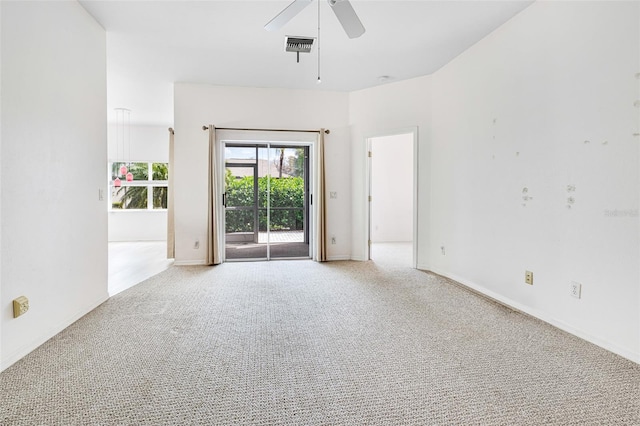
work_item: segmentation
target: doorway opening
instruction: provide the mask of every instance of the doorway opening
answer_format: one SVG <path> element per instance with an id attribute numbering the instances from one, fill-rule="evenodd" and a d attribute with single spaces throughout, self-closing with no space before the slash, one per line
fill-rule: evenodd
<path id="1" fill-rule="evenodd" d="M 417 262 L 417 128 L 390 134 L 368 138 L 368 181 L 369 185 L 368 210 L 368 259 L 385 263 L 416 268 Z"/>
<path id="2" fill-rule="evenodd" d="M 310 233 L 311 214 L 310 203 L 310 146 L 306 144 L 279 143 L 263 142 L 258 143 L 236 142 L 224 142 L 224 160 L 225 168 L 223 201 L 224 211 L 225 261 L 288 259 L 307 259 L 311 257 Z"/>

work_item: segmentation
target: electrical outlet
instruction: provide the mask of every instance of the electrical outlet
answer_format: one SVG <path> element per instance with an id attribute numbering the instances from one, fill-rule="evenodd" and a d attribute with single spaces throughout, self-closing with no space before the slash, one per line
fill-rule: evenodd
<path id="1" fill-rule="evenodd" d="M 24 314 L 28 311 L 29 307 L 29 300 L 25 296 L 21 296 L 13 300 L 13 308 L 14 318 L 16 318 Z"/>
<path id="2" fill-rule="evenodd" d="M 533 285 L 533 272 L 529 271 L 525 271 L 525 283 L 531 285 Z"/>
<path id="3" fill-rule="evenodd" d="M 580 299 L 581 297 L 581 284 L 577 282 L 571 282 L 570 287 L 570 295 L 575 298 Z"/>
<path id="4" fill-rule="evenodd" d="M 199 249 L 200 245 L 199 240 L 196 239 L 194 243 L 194 244 L 193 248 L 195 249 Z"/>

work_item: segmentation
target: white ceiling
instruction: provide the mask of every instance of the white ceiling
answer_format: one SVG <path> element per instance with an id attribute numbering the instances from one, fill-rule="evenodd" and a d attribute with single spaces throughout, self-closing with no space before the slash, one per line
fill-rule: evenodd
<path id="1" fill-rule="evenodd" d="M 348 39 L 325 0 L 315 1 L 279 31 L 267 32 L 262 27 L 291 2 L 287 0 L 132 1 L 79 0 L 81 4 L 107 31 L 108 108 L 124 107 L 132 109 L 132 121 L 137 123 L 171 125 L 173 121 L 173 82 L 185 82 L 240 86 L 346 91 L 362 89 L 385 83 L 378 78 L 387 75 L 390 82 L 431 74 L 532 3 L 532 0 L 473 1 L 389 0 L 350 0 L 366 29 L 366 33 L 358 39 Z M 296 54 L 284 52 L 284 35 L 317 36 L 319 5 L 321 21 L 321 84 L 317 84 L 317 50 L 301 55 L 300 63 L 296 63 Z"/>

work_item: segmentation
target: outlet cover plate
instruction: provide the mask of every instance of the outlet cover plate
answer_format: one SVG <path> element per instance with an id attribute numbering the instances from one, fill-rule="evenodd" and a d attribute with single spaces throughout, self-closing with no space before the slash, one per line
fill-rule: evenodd
<path id="1" fill-rule="evenodd" d="M 525 271 L 525 283 L 531 285 L 533 285 L 533 272 L 529 271 Z"/>
<path id="2" fill-rule="evenodd" d="M 570 287 L 570 295 L 575 298 L 580 299 L 581 297 L 581 283 L 575 282 L 571 282 Z"/>
<path id="3" fill-rule="evenodd" d="M 21 296 L 13 300 L 13 308 L 14 318 L 16 318 L 24 314 L 28 311 L 29 307 L 29 300 L 25 296 Z"/>

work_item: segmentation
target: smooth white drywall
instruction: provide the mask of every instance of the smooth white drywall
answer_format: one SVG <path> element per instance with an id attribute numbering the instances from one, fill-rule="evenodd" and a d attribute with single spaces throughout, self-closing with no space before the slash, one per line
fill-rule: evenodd
<path id="1" fill-rule="evenodd" d="M 106 160 L 106 59 L 105 32 L 77 2 L 1 2 L 2 133 L 1 182 L 1 288 L 0 316 L 2 335 L 2 356 L 0 368 L 4 369 L 107 299 L 107 220 L 106 197 L 99 201 L 99 191 L 106 191 L 105 168 Z M 30 310 L 16 320 L 12 316 L 12 299 L 22 295 L 29 297 Z"/>
<path id="2" fill-rule="evenodd" d="M 141 126 L 131 125 L 124 140 L 121 135 L 118 139 L 118 129 L 114 123 L 109 123 L 108 150 L 109 162 L 119 161 L 144 162 L 157 162 L 168 163 L 169 138 L 168 127 L 162 126 Z M 165 210 L 149 211 L 119 211 L 115 210 L 108 213 L 108 235 L 109 241 L 162 241 L 167 239 L 167 214 Z M 111 120 L 115 122 L 115 111 L 110 111 Z M 131 111 L 131 120 L 135 119 L 135 111 Z M 121 129 L 119 135 L 123 134 Z M 108 172 L 105 165 L 106 174 Z"/>
<path id="3" fill-rule="evenodd" d="M 110 242 L 145 241 L 166 241 L 167 237 L 167 214 L 166 210 L 137 211 L 114 211 L 109 212 L 108 224 L 109 228 L 108 236 Z"/>
<path id="4" fill-rule="evenodd" d="M 109 161 L 125 161 L 168 162 L 169 154 L 169 136 L 168 127 L 164 126 L 138 126 L 132 124 L 129 128 L 130 132 L 130 136 L 126 136 L 124 142 L 124 149 L 122 139 L 117 137 L 118 130 L 113 122 L 109 122 L 108 153 Z M 111 120 L 115 122 L 115 111 L 109 111 Z M 135 120 L 135 112 L 131 111 L 131 119 Z"/>
<path id="5" fill-rule="evenodd" d="M 370 140 L 372 153 L 371 162 L 371 226 L 370 233 L 372 242 L 410 242 L 413 238 L 413 133 L 373 138 Z"/>
<path id="6" fill-rule="evenodd" d="M 208 132 L 202 130 L 202 126 L 210 124 L 221 127 L 312 130 L 327 128 L 332 132 L 325 137 L 327 220 L 327 236 L 336 235 L 336 245 L 328 244 L 328 257 L 334 259 L 348 259 L 350 252 L 351 189 L 348 183 L 350 179 L 350 154 L 348 120 L 348 97 L 347 93 L 320 91 L 227 87 L 177 83 L 174 90 L 175 136 L 175 209 L 176 263 L 203 263 L 205 259 L 205 244 L 200 244 L 200 249 L 194 249 L 194 241 L 206 242 Z M 337 192 L 337 198 L 329 199 L 329 192 Z"/>
<path id="7" fill-rule="evenodd" d="M 367 183 L 367 139 L 373 137 L 401 133 L 410 128 L 418 127 L 418 183 L 417 266 L 422 269 L 429 269 L 429 253 L 430 179 L 429 173 L 430 162 L 431 76 L 416 78 L 355 92 L 349 93 L 349 120 L 351 127 L 352 153 L 351 152 L 352 220 L 351 234 L 352 242 L 351 257 L 355 260 L 365 260 L 367 256 L 368 225 L 366 196 L 368 192 Z"/>
<path id="8" fill-rule="evenodd" d="M 0 3 L 0 241 L 2 240 L 2 191 L 2 151 L 2 101 L 1 103 L 2 95 L 2 68 L 1 64 L 2 56 L 1 58 L 2 34 L 1 28 L 2 18 L 2 7 Z M 0 372 L 3 368 L 2 353 L 2 317 L 0 314 Z M 0 242 L 0 302 L 2 301 L 2 255 L 2 245 Z"/>
<path id="9" fill-rule="evenodd" d="M 633 134 L 639 132 L 639 113 L 633 102 L 638 98 L 640 2 L 537 2 L 433 75 L 432 197 L 430 250 L 433 270 L 467 284 L 629 358 L 640 361 L 639 186 L 639 140 Z M 570 281 L 582 282 L 582 299 L 569 297 Z M 534 271 L 534 286 L 524 284 L 524 270 Z"/>

